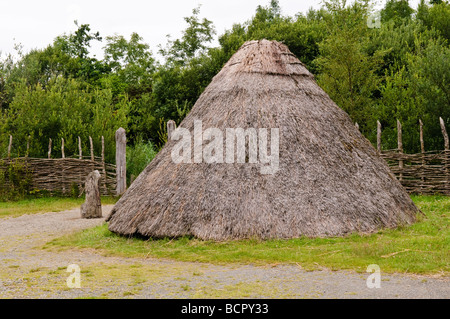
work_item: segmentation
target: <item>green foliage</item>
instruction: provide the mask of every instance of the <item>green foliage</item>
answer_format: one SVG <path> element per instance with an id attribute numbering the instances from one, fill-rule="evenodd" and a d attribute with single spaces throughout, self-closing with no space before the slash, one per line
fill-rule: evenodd
<path id="1" fill-rule="evenodd" d="M 421 0 L 417 12 L 417 17 L 424 25 L 430 29 L 433 29 L 439 32 L 442 37 L 447 40 L 447 44 L 450 40 L 450 3 L 447 1 L 434 1 L 434 3 L 431 7 L 427 5 L 424 0 Z"/>
<path id="2" fill-rule="evenodd" d="M 132 175 L 135 178 L 139 176 L 139 175 L 147 166 L 153 159 L 156 156 L 157 152 L 155 145 L 150 141 L 145 141 L 140 138 L 134 146 L 127 146 L 127 175 L 128 183 L 130 183 Z"/>
<path id="3" fill-rule="evenodd" d="M 381 22 L 388 22 L 389 20 L 393 20 L 397 23 L 401 23 L 402 19 L 410 19 L 414 11 L 409 5 L 409 0 L 388 0 L 385 6 L 381 11 Z"/>
<path id="4" fill-rule="evenodd" d="M 160 52 L 166 59 L 166 63 L 169 65 L 176 65 L 185 66 L 195 57 L 200 55 L 205 52 L 206 52 L 207 48 L 206 44 L 212 41 L 215 33 L 212 21 L 205 18 L 200 21 L 199 17 L 200 7 L 198 7 L 192 10 L 192 16 L 183 18 L 188 25 L 188 26 L 182 33 L 182 39 L 171 40 L 169 35 L 168 38 L 168 43 L 165 49 L 160 46 Z"/>
<path id="5" fill-rule="evenodd" d="M 374 96 L 382 78 L 377 74 L 382 65 L 382 60 L 387 51 L 378 49 L 370 55 L 368 51 L 369 44 L 369 28 L 367 28 L 367 8 L 365 4 L 356 1 L 350 7 L 338 6 L 334 3 L 328 3 L 332 14 L 327 21 L 327 25 L 330 35 L 319 44 L 321 55 L 314 61 L 319 68 L 318 82 L 334 101 L 350 115 L 354 121 L 359 123 L 361 129 L 367 132 L 367 126 L 377 120 L 370 115 L 374 104 Z"/>
<path id="6" fill-rule="evenodd" d="M 101 153 L 101 136 L 105 137 L 105 146 L 106 156 L 109 161 L 114 159 L 115 141 L 114 134 L 118 127 L 126 128 L 129 103 L 124 97 L 114 105 L 111 90 L 103 89 L 96 89 L 74 79 L 68 80 L 61 78 L 56 78 L 51 81 L 45 90 L 40 84 L 33 86 L 28 86 L 24 83 L 17 84 L 16 95 L 5 115 L 4 130 L 14 136 L 14 156 L 24 155 L 28 137 L 30 135 L 30 156 L 41 157 L 46 156 L 49 137 L 54 141 L 52 153 L 60 155 L 62 137 L 65 141 L 65 151 L 68 156 L 78 154 L 77 136 L 80 136 L 83 142 L 83 154 L 89 154 L 89 135 L 93 138 L 96 155 Z"/>
<path id="7" fill-rule="evenodd" d="M 26 163 L 19 159 L 15 159 L 8 163 L 7 163 L 2 160 L 0 162 L 0 201 L 6 201 L 17 200 L 23 198 L 29 194 L 32 186 L 31 173 L 26 165 Z"/>

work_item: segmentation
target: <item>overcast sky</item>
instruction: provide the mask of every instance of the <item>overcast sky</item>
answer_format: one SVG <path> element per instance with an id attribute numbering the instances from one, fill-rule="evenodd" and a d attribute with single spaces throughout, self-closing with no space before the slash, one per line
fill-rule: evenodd
<path id="1" fill-rule="evenodd" d="M 78 20 L 79 24 L 89 24 L 92 31 L 99 31 L 101 36 L 105 37 L 109 35 L 119 34 L 124 36 L 128 39 L 132 32 L 137 32 L 150 46 L 152 51 L 156 53 L 158 44 L 166 44 L 166 34 L 171 34 L 172 38 L 178 38 L 181 32 L 186 26 L 183 17 L 192 15 L 192 9 L 201 4 L 200 17 L 205 17 L 213 22 L 217 32 L 216 38 L 235 23 L 241 23 L 247 21 L 253 16 L 258 5 L 268 6 L 270 0 L 261 1 L 253 0 L 162 0 L 155 1 L 119 0 L 71 0 L 67 1 L 55 0 L 0 0 L 0 44 L 1 58 L 10 53 L 14 53 L 14 44 L 22 44 L 24 53 L 34 48 L 43 48 L 50 44 L 56 36 L 76 30 L 73 20 Z M 279 0 L 283 15 L 293 16 L 299 12 L 305 12 L 311 7 L 316 9 L 321 7 L 321 0 Z M 102 43 L 93 47 L 92 51 L 101 59 Z M 410 0 L 411 5 L 416 8 L 419 0 Z M 384 4 L 387 0 L 378 0 L 379 6 Z"/>

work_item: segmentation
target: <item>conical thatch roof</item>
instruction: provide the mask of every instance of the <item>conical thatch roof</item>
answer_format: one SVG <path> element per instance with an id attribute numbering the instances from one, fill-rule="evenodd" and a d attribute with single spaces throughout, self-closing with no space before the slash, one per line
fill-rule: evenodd
<path id="1" fill-rule="evenodd" d="M 279 170 L 273 175 L 260 173 L 261 164 L 205 164 L 175 164 L 170 154 L 177 141 L 169 141 L 152 162 L 141 174 L 117 203 L 108 219 L 110 230 L 123 235 L 142 235 L 148 237 L 174 237 L 190 235 L 203 239 L 222 240 L 248 238 L 281 238 L 339 236 L 355 232 L 369 233 L 385 227 L 389 228 L 414 222 L 418 210 L 386 164 L 377 154 L 370 142 L 356 129 L 348 115 L 336 105 L 316 83 L 312 75 L 283 43 L 263 40 L 245 43 L 207 87 L 180 126 L 194 132 L 194 120 L 202 120 L 203 129 L 218 128 L 225 132 L 226 128 L 279 128 Z"/>

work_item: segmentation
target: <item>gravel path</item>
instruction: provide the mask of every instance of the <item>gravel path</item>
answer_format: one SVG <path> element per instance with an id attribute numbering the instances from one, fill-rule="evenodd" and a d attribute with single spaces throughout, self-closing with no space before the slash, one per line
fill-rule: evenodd
<path id="1" fill-rule="evenodd" d="M 16 218 L 0 219 L 0 298 L 87 298 L 91 297 L 104 298 L 340 298 L 450 298 L 449 278 L 432 277 L 394 274 L 393 275 L 381 274 L 381 289 L 369 289 L 365 283 L 369 274 L 361 274 L 349 271 L 330 271 L 326 269 L 310 272 L 303 270 L 300 265 L 270 265 L 266 266 L 240 265 L 221 266 L 208 264 L 181 262 L 149 258 L 122 258 L 103 255 L 93 250 L 51 250 L 42 248 L 48 241 L 66 234 L 103 224 L 104 219 L 84 220 L 79 217 L 79 208 L 62 212 L 28 215 Z M 67 288 L 67 278 L 72 274 L 67 271 L 67 267 L 72 264 L 80 265 L 81 288 L 76 289 Z M 104 217 L 108 214 L 113 206 L 103 206 Z"/>

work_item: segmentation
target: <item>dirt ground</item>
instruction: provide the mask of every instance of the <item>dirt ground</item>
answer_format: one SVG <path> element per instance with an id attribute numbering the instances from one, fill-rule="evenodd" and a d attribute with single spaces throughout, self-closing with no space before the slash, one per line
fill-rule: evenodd
<path id="1" fill-rule="evenodd" d="M 79 298 L 278 298 L 327 298 L 350 299 L 407 298 L 420 299 L 449 298 L 450 292 L 449 278 L 398 274 L 381 274 L 380 288 L 368 288 L 366 283 L 369 273 L 362 274 L 350 271 L 332 271 L 325 269 L 317 271 L 306 271 L 299 265 L 269 265 L 265 266 L 243 265 L 231 265 L 227 266 L 146 258 L 124 258 L 105 255 L 93 250 L 51 250 L 42 248 L 48 241 L 66 234 L 102 224 L 104 219 L 88 220 L 81 219 L 79 209 L 75 209 L 62 212 L 31 215 L 26 215 L 16 218 L 0 219 L 0 298 L 62 298 L 66 299 Z M 67 271 L 69 265 L 79 265 L 80 288 L 71 288 L 73 274 Z M 103 216 L 107 215 L 113 206 L 103 206 Z"/>

